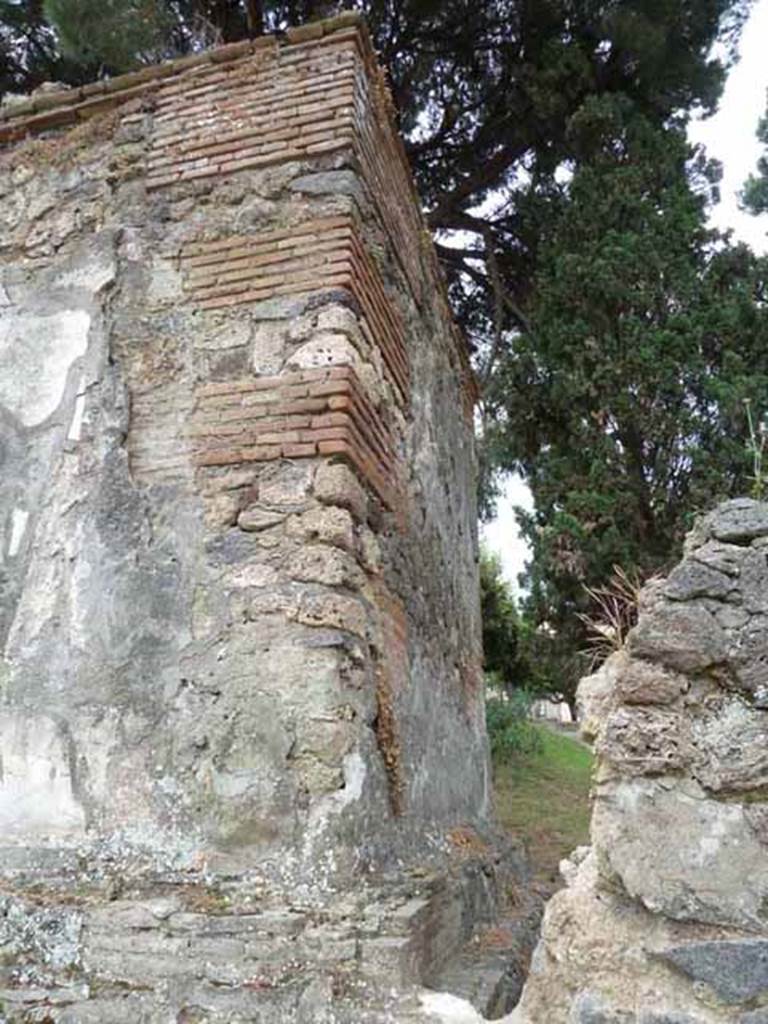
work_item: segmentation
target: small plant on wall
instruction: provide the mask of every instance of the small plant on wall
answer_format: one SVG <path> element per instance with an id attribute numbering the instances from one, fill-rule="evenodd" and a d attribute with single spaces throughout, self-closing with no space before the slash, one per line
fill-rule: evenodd
<path id="1" fill-rule="evenodd" d="M 768 439 L 768 431 L 764 417 L 756 423 L 753 415 L 751 402 L 750 398 L 744 398 L 744 403 L 747 419 L 749 437 L 746 443 L 747 450 L 751 457 L 752 461 L 753 474 L 751 478 L 752 482 L 752 496 L 757 500 L 762 500 L 765 492 L 764 461 L 765 450 Z"/>

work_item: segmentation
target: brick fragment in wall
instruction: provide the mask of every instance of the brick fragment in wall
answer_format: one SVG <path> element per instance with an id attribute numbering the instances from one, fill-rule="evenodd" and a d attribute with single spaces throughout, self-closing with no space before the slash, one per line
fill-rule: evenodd
<path id="1" fill-rule="evenodd" d="M 190 397 L 185 390 L 169 382 L 159 387 L 134 391 L 132 399 L 131 426 L 127 441 L 129 463 L 133 478 L 138 482 L 149 484 L 190 479 L 194 473 L 193 446 L 183 435 L 183 426 L 191 411 Z"/>
<path id="2" fill-rule="evenodd" d="M 383 583 L 379 582 L 376 586 L 374 600 L 378 615 L 379 625 L 379 642 L 388 662 L 391 687 L 395 693 L 407 687 L 410 675 L 409 660 L 409 634 L 407 613 L 402 601 L 389 590 Z"/>
<path id="3" fill-rule="evenodd" d="M 301 458 L 337 455 L 349 461 L 389 510 L 401 507 L 399 475 L 391 431 L 367 397 L 352 367 L 332 367 L 306 370 L 267 378 L 250 377 L 198 386 L 195 410 L 186 432 L 193 449 L 193 462 L 199 467 L 233 466 L 284 458 Z"/>
<path id="4" fill-rule="evenodd" d="M 187 245 L 182 252 L 182 264 L 186 289 L 197 305 L 204 309 L 214 309 L 261 301 L 280 295 L 301 294 L 336 287 L 347 288 L 361 310 L 361 328 L 368 341 L 381 352 L 387 375 L 401 403 L 407 404 L 410 385 L 410 369 L 401 314 L 386 292 L 380 274 L 367 252 L 358 227 L 351 215 L 318 218 L 292 227 L 251 236 L 238 236 Z"/>
<path id="5" fill-rule="evenodd" d="M 377 705 L 376 728 L 377 744 L 383 760 L 388 781 L 390 800 L 394 813 L 402 814 L 405 809 L 405 791 L 400 733 L 398 722 L 397 697 L 408 685 L 410 676 L 410 657 L 407 614 L 403 603 L 380 581 L 374 591 L 374 605 L 376 610 L 377 626 L 374 648 L 376 655 L 376 691 Z"/>

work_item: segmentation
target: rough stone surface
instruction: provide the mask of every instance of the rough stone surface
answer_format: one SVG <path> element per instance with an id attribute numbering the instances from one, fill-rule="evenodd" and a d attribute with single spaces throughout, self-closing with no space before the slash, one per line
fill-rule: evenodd
<path id="1" fill-rule="evenodd" d="M 740 1004 L 759 999 L 763 1001 L 768 995 L 768 941 L 754 940 L 727 940 L 696 943 L 667 949 L 661 955 L 661 959 L 671 964 L 694 982 L 708 986 L 719 1000 L 728 1004 Z"/>
<path id="2" fill-rule="evenodd" d="M 765 638 L 768 567 L 765 556 L 768 506 L 744 499 L 726 503 L 699 521 L 687 541 L 685 558 L 665 581 L 654 583 L 641 596 L 639 621 L 625 648 L 612 656 L 596 674 L 581 681 L 582 732 L 594 742 L 596 754 L 590 853 L 563 866 L 568 886 L 550 901 L 524 994 L 511 1019 L 516 1024 L 562 1024 L 663 1022 L 760 1024 L 768 1007 L 768 759 Z"/>
<path id="3" fill-rule="evenodd" d="M 519 852 L 495 846 L 482 694 L 471 380 L 383 99 L 383 86 L 363 30 L 344 22 L 332 47 L 316 25 L 310 39 L 270 39 L 199 59 L 122 96 L 118 80 L 94 118 L 72 97 L 22 131 L 2 121 L 0 161 L 0 1019 L 13 1022 L 377 1024 L 422 1020 L 418 987 L 495 918 L 505 890 L 525 873 Z M 349 90 L 378 162 L 364 166 L 348 109 L 333 90 Z M 237 105 L 252 76 L 276 98 L 266 126 L 259 101 Z M 315 76 L 330 101 L 295 125 Z M 264 142 L 274 115 L 296 144 Z M 189 158 L 193 142 L 208 155 Z"/>

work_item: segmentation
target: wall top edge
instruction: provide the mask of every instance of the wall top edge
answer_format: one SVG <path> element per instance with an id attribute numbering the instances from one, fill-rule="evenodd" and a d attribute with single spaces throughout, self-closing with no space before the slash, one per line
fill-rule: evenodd
<path id="1" fill-rule="evenodd" d="M 39 92 L 22 101 L 0 105 L 0 144 L 17 141 L 36 132 L 72 123 L 109 109 L 178 78 L 191 69 L 227 64 L 258 53 L 265 49 L 283 49 L 353 39 L 364 57 L 372 57 L 374 52 L 364 19 L 359 13 L 348 11 L 332 17 L 289 29 L 283 33 L 265 35 L 213 48 L 200 53 L 174 59 L 108 79 L 53 92 Z"/>
<path id="2" fill-rule="evenodd" d="M 364 17 L 358 12 L 346 11 L 332 17 L 289 29 L 282 33 L 261 36 L 213 48 L 200 53 L 167 61 L 116 77 L 53 92 L 39 92 L 25 100 L 0 106 L 0 151 L 51 130 L 72 128 L 93 117 L 118 109 L 177 82 L 182 92 L 186 75 L 191 88 L 195 88 L 199 74 L 232 64 L 245 62 L 266 52 L 281 53 L 308 51 L 330 44 L 349 44 L 357 49 L 361 66 L 373 87 L 371 101 L 377 110 L 379 126 L 394 145 L 401 186 L 409 193 L 423 233 L 428 231 L 421 214 L 421 205 L 402 138 L 397 129 L 387 81 L 378 61 Z M 433 279 L 439 314 L 444 321 L 458 357 L 465 389 L 473 404 L 480 399 L 479 387 L 470 363 L 466 338 L 456 324 L 448 299 L 446 283 L 434 249 L 430 244 L 427 255 L 427 275 Z"/>

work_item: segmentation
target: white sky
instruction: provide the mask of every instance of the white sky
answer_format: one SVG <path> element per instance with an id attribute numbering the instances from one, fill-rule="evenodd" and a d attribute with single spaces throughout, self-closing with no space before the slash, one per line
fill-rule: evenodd
<path id="1" fill-rule="evenodd" d="M 736 238 L 746 241 L 757 251 L 764 252 L 768 249 L 768 216 L 754 217 L 739 210 L 737 195 L 748 175 L 755 170 L 760 148 L 755 136 L 758 119 L 765 111 L 768 86 L 768 0 L 756 0 L 755 6 L 743 33 L 740 46 L 741 59 L 729 75 L 718 112 L 712 118 L 692 124 L 690 132 L 691 141 L 704 144 L 709 154 L 723 162 L 722 201 L 711 213 L 711 223 L 722 230 L 732 229 Z M 498 505 L 497 518 L 482 529 L 483 541 L 500 554 L 506 577 L 515 585 L 527 556 L 527 548 L 518 535 L 513 509 L 517 504 L 530 509 L 532 498 L 520 478 L 510 478 Z"/>

